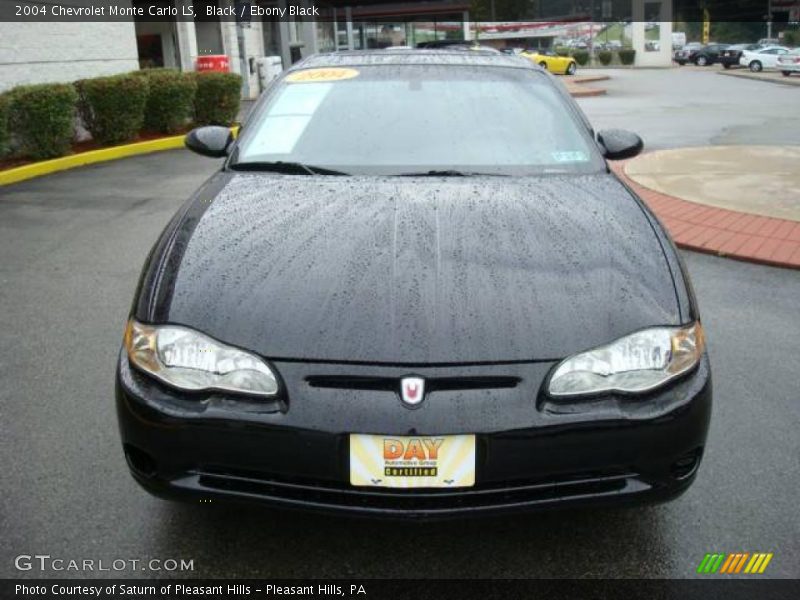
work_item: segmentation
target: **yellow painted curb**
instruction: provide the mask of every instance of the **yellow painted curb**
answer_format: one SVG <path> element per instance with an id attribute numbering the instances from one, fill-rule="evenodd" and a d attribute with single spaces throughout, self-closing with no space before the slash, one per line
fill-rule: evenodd
<path id="1" fill-rule="evenodd" d="M 0 172 L 0 185 L 5 185 L 22 181 L 57 172 L 87 165 L 119 159 L 132 156 L 173 149 L 183 148 L 185 135 L 180 135 L 89 151 L 45 161 L 30 164 L 6 170 Z M 234 136 L 238 135 L 238 127 L 231 127 Z"/>

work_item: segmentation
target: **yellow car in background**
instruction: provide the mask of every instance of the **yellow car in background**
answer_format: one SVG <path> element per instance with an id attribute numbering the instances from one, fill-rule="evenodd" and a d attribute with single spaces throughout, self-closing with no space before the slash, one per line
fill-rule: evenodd
<path id="1" fill-rule="evenodd" d="M 577 64 L 574 58 L 569 56 L 561 56 L 552 51 L 523 51 L 520 55 L 525 57 L 532 61 L 551 73 L 566 75 L 574 75 L 577 71 Z"/>

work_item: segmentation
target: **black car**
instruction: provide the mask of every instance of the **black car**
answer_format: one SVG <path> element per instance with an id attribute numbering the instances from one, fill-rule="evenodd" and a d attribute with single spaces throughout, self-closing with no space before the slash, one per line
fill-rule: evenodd
<path id="1" fill-rule="evenodd" d="M 725 69 L 729 69 L 733 67 L 740 67 L 740 59 L 743 51 L 749 51 L 756 50 L 762 47 L 760 44 L 735 44 L 722 51 L 719 56 L 719 61 Z"/>
<path id="2" fill-rule="evenodd" d="M 707 66 L 719 62 L 720 55 L 724 50 L 728 48 L 728 44 L 708 44 L 697 47 L 693 46 L 684 48 L 684 50 L 677 52 L 674 57 L 675 62 L 682 66 L 688 63 L 694 64 L 698 66 Z"/>
<path id="3" fill-rule="evenodd" d="M 560 83 L 524 58 L 470 51 L 383 51 L 314 55 L 286 72 L 263 94 L 235 140 L 227 128 L 204 127 L 187 135 L 186 146 L 203 155 L 225 158 L 222 166 L 182 207 L 159 236 L 147 260 L 134 299 L 116 369 L 116 397 L 123 448 L 133 477 L 149 491 L 169 498 L 255 500 L 279 506 L 398 517 L 438 517 L 572 505 L 666 500 L 683 492 L 694 479 L 702 456 L 711 412 L 711 376 L 699 314 L 684 267 L 668 235 L 644 203 L 610 171 L 605 161 L 632 157 L 643 149 L 637 135 L 617 130 L 596 133 Z"/>
<path id="4" fill-rule="evenodd" d="M 696 42 L 691 42 L 676 50 L 673 54 L 673 61 L 682 66 L 688 63 L 692 54 L 703 47 L 703 44 Z"/>

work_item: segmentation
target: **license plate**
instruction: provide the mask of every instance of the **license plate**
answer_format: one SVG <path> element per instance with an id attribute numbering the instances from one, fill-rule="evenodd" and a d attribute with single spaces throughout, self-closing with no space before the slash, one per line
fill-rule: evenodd
<path id="1" fill-rule="evenodd" d="M 454 488 L 475 486 L 475 435 L 431 436 L 408 436 L 351 434 L 349 440 L 350 462 L 350 484 L 357 486 L 404 488 Z"/>

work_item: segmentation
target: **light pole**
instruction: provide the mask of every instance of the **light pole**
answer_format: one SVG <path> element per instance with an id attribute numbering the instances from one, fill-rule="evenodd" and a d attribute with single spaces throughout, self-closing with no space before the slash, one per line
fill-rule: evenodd
<path id="1" fill-rule="evenodd" d="M 767 38 L 770 39 L 772 38 L 772 0 L 768 0 L 767 24 Z"/>

